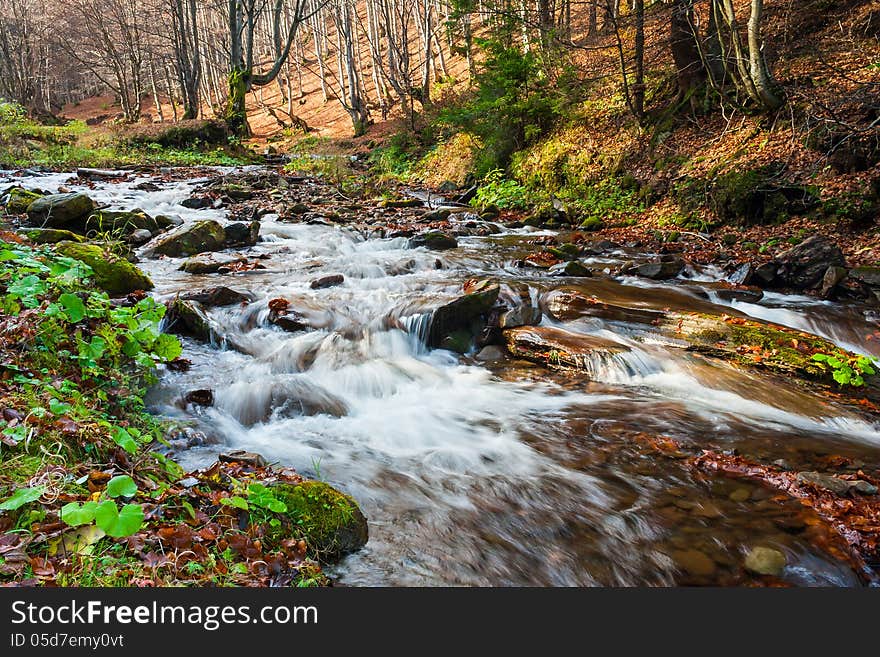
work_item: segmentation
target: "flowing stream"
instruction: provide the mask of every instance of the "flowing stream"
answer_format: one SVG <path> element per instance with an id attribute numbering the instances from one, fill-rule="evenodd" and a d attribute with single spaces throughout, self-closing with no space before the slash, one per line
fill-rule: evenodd
<path id="1" fill-rule="evenodd" d="M 722 301 L 713 285 L 720 275 L 710 268 L 664 283 L 628 278 L 562 279 L 515 266 L 538 233 L 523 228 L 492 236 L 460 238 L 460 248 L 441 253 L 409 248 L 405 238 L 369 239 L 337 225 L 282 223 L 272 214 L 262 217 L 261 242 L 247 251 L 250 257 L 264 256 L 265 270 L 196 276 L 179 271 L 180 260 L 143 258 L 140 265 L 156 282 L 155 296 L 165 300 L 182 291 L 225 285 L 254 296 L 251 304 L 210 309 L 216 345 L 185 340 L 185 355 L 194 366 L 186 373 L 165 372 L 149 400 L 159 414 L 194 424 L 209 440 L 175 455 L 187 467 L 202 467 L 229 449 L 247 449 L 338 486 L 358 499 L 371 523 L 369 545 L 331 569 L 338 582 L 350 585 L 744 585 L 752 580 L 742 567 L 744 555 L 756 545 L 781 549 L 788 561 L 782 579 L 793 585 L 860 585 L 858 574 L 827 551 L 837 538 L 811 511 L 758 485 L 695 472 L 680 460 L 659 457 L 643 448 L 643 436 L 667 436 L 695 448 L 730 450 L 800 470 L 822 469 L 823 460 L 835 454 L 875 468 L 880 454 L 880 428 L 831 402 L 775 380 L 702 359 L 646 336 L 645 327 L 625 320 L 583 316 L 564 323 L 567 331 L 606 338 L 630 347 L 627 353 L 586 363 L 592 381 L 510 359 L 484 360 L 426 348 L 423 337 L 431 308 L 459 296 L 463 281 L 478 276 L 531 287 L 534 299 L 564 284 L 611 303 L 647 310 L 678 308 L 742 314 L 817 333 L 849 349 L 878 356 L 877 319 L 860 308 L 771 293 L 758 302 Z M 111 207 L 227 222 L 225 209 L 188 210 L 179 205 L 199 181 L 164 183 L 153 193 L 133 188 L 146 177 L 81 189 Z M 289 334 L 268 323 L 268 300 L 280 297 L 306 316 L 315 330 Z M 50 190 L 80 188 L 67 173 L 17 178 L 18 184 Z M 197 409 L 179 401 L 194 388 L 215 391 L 215 406 Z M 600 269 L 634 257 L 624 249 L 587 262 Z M 329 274 L 344 274 L 343 285 L 313 291 L 310 281 Z"/>

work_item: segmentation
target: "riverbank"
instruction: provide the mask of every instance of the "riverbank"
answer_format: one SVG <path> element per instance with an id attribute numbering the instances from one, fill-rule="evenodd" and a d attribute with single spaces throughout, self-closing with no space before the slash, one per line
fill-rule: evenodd
<path id="1" fill-rule="evenodd" d="M 0 327 L 0 411 L 2 426 L 0 453 L 0 581 L 21 586 L 177 586 L 181 585 L 306 586 L 328 585 L 320 565 L 366 542 L 366 522 L 355 502 L 324 483 L 307 480 L 290 469 L 269 466 L 260 456 L 241 452 L 224 453 L 213 466 L 187 473 L 169 456 L 169 439 L 187 428 L 173 426 L 148 412 L 143 400 L 159 369 L 185 369 L 188 365 L 177 337 L 158 331 L 165 309 L 145 293 L 153 284 L 118 255 L 71 241 L 52 246 L 35 246 L 21 235 L 0 231 L 0 272 L 4 317 Z"/>

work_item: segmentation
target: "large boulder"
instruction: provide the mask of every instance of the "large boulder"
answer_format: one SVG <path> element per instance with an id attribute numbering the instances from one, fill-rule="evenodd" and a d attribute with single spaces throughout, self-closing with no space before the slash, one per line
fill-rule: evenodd
<path id="1" fill-rule="evenodd" d="M 211 220 L 204 220 L 184 225 L 158 238 L 149 250 L 153 254 L 163 255 L 171 257 L 186 257 L 205 252 L 222 250 L 225 244 L 226 234 L 223 228 L 218 222 Z"/>
<path id="2" fill-rule="evenodd" d="M 488 281 L 482 281 L 469 288 L 469 292 L 438 308 L 433 313 L 427 340 L 428 347 L 443 348 L 464 353 L 469 349 L 475 336 L 479 335 L 487 326 L 490 314 L 500 293 L 500 286 Z"/>
<path id="3" fill-rule="evenodd" d="M 65 194 L 54 194 L 41 197 L 33 201 L 27 208 L 28 221 L 30 225 L 51 228 L 64 227 L 85 217 L 94 211 L 95 204 L 87 195 L 80 193 L 67 193 Z"/>
<path id="4" fill-rule="evenodd" d="M 270 532 L 267 538 L 270 542 L 293 536 L 305 539 L 308 555 L 322 562 L 331 562 L 364 546 L 368 540 L 368 525 L 367 520 L 354 499 L 325 483 L 316 481 L 304 481 L 299 484 L 278 483 L 269 487 L 275 497 L 287 507 L 286 512 L 281 513 L 281 526 Z"/>
<path id="5" fill-rule="evenodd" d="M 154 286 L 149 277 L 135 266 L 123 258 L 109 252 L 96 245 L 79 243 L 71 241 L 65 241 L 57 244 L 55 250 L 62 255 L 79 260 L 89 266 L 94 272 L 93 279 L 96 285 L 111 295 L 118 296 L 125 295 L 138 290 L 151 290 Z"/>
<path id="6" fill-rule="evenodd" d="M 784 285 L 798 289 L 813 289 L 820 285 L 829 267 L 845 267 L 845 259 L 839 246 L 825 236 L 815 235 L 777 256 L 777 276 Z"/>

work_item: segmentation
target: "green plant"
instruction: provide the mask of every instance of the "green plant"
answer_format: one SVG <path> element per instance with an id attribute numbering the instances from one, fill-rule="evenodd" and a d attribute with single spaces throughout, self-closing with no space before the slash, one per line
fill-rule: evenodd
<path id="1" fill-rule="evenodd" d="M 864 377 L 876 375 L 876 371 L 874 367 L 875 359 L 868 356 L 858 355 L 852 356 L 842 352 L 836 353 L 817 353 L 812 356 L 812 360 L 817 363 L 825 370 L 830 370 L 834 380 L 842 387 L 847 385 L 857 387 L 863 386 L 865 382 Z"/>
<path id="2" fill-rule="evenodd" d="M 288 509 L 286 503 L 279 499 L 271 489 L 262 484 L 256 483 L 251 483 L 246 488 L 238 487 L 238 494 L 220 500 L 221 504 L 248 511 L 256 523 L 267 522 L 274 527 L 280 526 L 280 520 L 271 514 L 286 513 Z"/>
<path id="3" fill-rule="evenodd" d="M 129 503 L 119 508 L 113 498 L 136 496 L 138 487 L 129 475 L 113 477 L 107 484 L 103 492 L 101 501 L 90 500 L 84 503 L 71 502 L 61 508 L 60 515 L 62 522 L 71 527 L 77 527 L 93 523 L 108 536 L 119 538 L 133 535 L 142 528 L 144 520 L 144 514 L 142 505 Z"/>
<path id="4" fill-rule="evenodd" d="M 471 202 L 472 206 L 482 208 L 493 206 L 503 209 L 525 209 L 532 204 L 533 197 L 526 188 L 516 181 L 506 178 L 504 172 L 500 169 L 496 169 L 487 173 L 480 185 L 474 198 Z"/>

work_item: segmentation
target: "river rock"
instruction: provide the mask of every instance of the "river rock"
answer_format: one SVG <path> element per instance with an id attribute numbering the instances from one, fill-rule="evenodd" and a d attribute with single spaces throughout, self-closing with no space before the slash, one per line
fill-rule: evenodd
<path id="1" fill-rule="evenodd" d="M 167 234 L 160 236 L 148 250 L 150 253 L 172 257 L 183 257 L 190 256 L 205 252 L 221 250 L 224 246 L 226 235 L 224 229 L 217 221 L 207 220 L 184 225 Z"/>
<path id="2" fill-rule="evenodd" d="M 464 353 L 470 348 L 474 338 L 486 329 L 490 314 L 500 293 L 500 286 L 489 281 L 481 281 L 469 287 L 469 291 L 462 296 L 436 309 L 432 315 L 430 328 L 428 332 L 427 345 L 433 348 L 442 348 Z"/>
<path id="3" fill-rule="evenodd" d="M 764 293 L 760 288 L 744 287 L 730 288 L 718 287 L 715 291 L 719 299 L 727 301 L 737 301 L 751 303 L 757 303 L 763 298 Z"/>
<path id="4" fill-rule="evenodd" d="M 136 230 L 148 230 L 152 236 L 173 226 L 171 220 L 164 216 L 152 217 L 141 210 L 137 209 L 132 211 L 122 211 L 100 210 L 91 213 L 85 221 L 84 230 L 87 234 L 93 231 L 100 233 L 117 233 L 129 234 Z"/>
<path id="5" fill-rule="evenodd" d="M 679 550 L 673 551 L 670 555 L 678 568 L 684 571 L 691 576 L 702 577 L 707 577 L 713 575 L 716 571 L 717 567 L 715 562 L 703 552 L 695 549 L 689 549 L 687 550 Z"/>
<path id="6" fill-rule="evenodd" d="M 249 302 L 253 299 L 248 295 L 224 286 L 219 286 L 208 288 L 194 292 L 182 293 L 179 298 L 183 300 L 195 301 L 206 307 L 220 307 L 238 304 L 244 304 Z"/>
<path id="7" fill-rule="evenodd" d="M 195 406 L 208 407 L 213 406 L 214 402 L 214 392 L 209 389 L 200 389 L 188 392 L 184 397 L 184 401 Z"/>
<path id="8" fill-rule="evenodd" d="M 149 230 L 143 229 L 136 229 L 124 239 L 130 245 L 138 246 L 142 245 L 150 241 L 153 236 Z"/>
<path id="9" fill-rule="evenodd" d="M 322 562 L 332 562 L 363 547 L 367 543 L 369 536 L 367 520 L 354 499 L 325 483 L 316 481 L 304 481 L 299 484 L 276 483 L 270 486 L 274 496 L 286 505 L 287 512 L 278 514 L 281 518 L 281 527 L 267 535 L 267 540 L 271 542 L 274 536 L 277 540 L 293 535 L 303 536 L 307 546 L 307 555 Z"/>
<path id="10" fill-rule="evenodd" d="M 64 194 L 54 194 L 41 197 L 33 201 L 27 208 L 28 221 L 30 225 L 44 227 L 56 228 L 63 227 L 87 216 L 94 210 L 95 204 L 87 195 L 80 193 L 66 193 Z"/>
<path id="11" fill-rule="evenodd" d="M 496 345 L 487 345 L 476 354 L 475 359 L 481 362 L 491 362 L 503 360 L 507 357 L 506 352 L 500 347 Z"/>
<path id="12" fill-rule="evenodd" d="M 839 283 L 847 277 L 848 271 L 845 267 L 837 266 L 831 266 L 826 270 L 821 283 L 820 290 L 820 294 L 823 298 L 827 299 L 831 297 Z"/>
<path id="13" fill-rule="evenodd" d="M 82 261 L 93 270 L 93 280 L 97 286 L 112 295 L 124 296 L 132 292 L 140 290 L 147 291 L 153 289 L 153 284 L 149 277 L 128 261 L 112 253 L 103 250 L 100 246 L 69 241 L 57 243 L 55 249 L 57 253 Z"/>
<path id="14" fill-rule="evenodd" d="M 727 280 L 731 283 L 737 285 L 748 285 L 754 273 L 754 266 L 750 263 L 747 262 L 740 265 L 729 275 Z"/>
<path id="15" fill-rule="evenodd" d="M 226 247 L 237 247 L 252 246 L 256 245 L 259 240 L 260 222 L 255 220 L 249 223 L 237 222 L 229 224 L 224 227 Z"/>
<path id="16" fill-rule="evenodd" d="M 22 214 L 26 213 L 29 206 L 35 201 L 44 196 L 44 194 L 17 186 L 15 186 L 6 190 L 0 200 L 0 205 L 4 205 L 7 213 L 12 214 Z"/>
<path id="17" fill-rule="evenodd" d="M 503 332 L 503 337 L 509 353 L 514 357 L 528 360 L 548 366 L 584 371 L 588 376 L 595 373 L 595 366 L 613 355 L 629 351 L 627 346 L 596 336 L 578 334 L 553 327 L 539 326 L 508 329 Z"/>
<path id="18" fill-rule="evenodd" d="M 760 575 L 780 576 L 784 570 L 787 560 L 784 553 L 776 549 L 765 547 L 754 547 L 747 555 L 744 562 L 745 569 L 752 573 Z"/>
<path id="19" fill-rule="evenodd" d="M 590 277 L 593 275 L 591 270 L 580 262 L 576 260 L 572 260 L 567 262 L 555 264 L 548 269 L 548 273 L 552 276 L 567 277 Z"/>
<path id="20" fill-rule="evenodd" d="M 497 322 L 497 327 L 502 330 L 515 327 L 536 325 L 540 323 L 542 318 L 542 311 L 532 299 L 531 289 L 527 286 L 520 286 L 517 290 L 508 285 L 502 285 L 497 302 L 502 307 L 499 311 Z"/>
<path id="21" fill-rule="evenodd" d="M 187 335 L 199 340 L 207 342 L 211 340 L 213 333 L 210 321 L 199 302 L 177 298 L 166 304 L 167 309 L 164 321 L 164 331 L 181 335 Z"/>
<path id="22" fill-rule="evenodd" d="M 634 272 L 636 275 L 656 280 L 660 280 L 672 278 L 678 275 L 684 267 L 683 259 L 675 257 L 668 260 L 641 264 L 636 266 Z"/>
<path id="23" fill-rule="evenodd" d="M 209 196 L 196 196 L 180 201 L 180 206 L 190 209 L 204 209 L 212 207 L 214 203 L 213 199 Z"/>
<path id="24" fill-rule="evenodd" d="M 196 255 L 189 258 L 181 265 L 180 270 L 193 274 L 201 274 L 216 273 L 222 268 L 241 263 L 247 262 L 247 258 L 240 254 L 214 253 L 208 252 Z"/>
<path id="25" fill-rule="evenodd" d="M 849 492 L 850 482 L 833 476 L 817 472 L 798 472 L 797 477 L 798 481 L 808 483 L 820 488 L 841 496 L 845 495 Z"/>
<path id="26" fill-rule="evenodd" d="M 84 238 L 68 230 L 47 228 L 31 228 L 27 229 L 22 229 L 17 232 L 36 244 L 54 244 L 62 241 L 83 242 Z"/>
<path id="27" fill-rule="evenodd" d="M 409 242 L 410 248 L 424 247 L 431 250 L 446 250 L 456 248 L 458 243 L 455 237 L 441 231 L 429 231 L 412 237 Z"/>
<path id="28" fill-rule="evenodd" d="M 777 280 L 778 264 L 774 261 L 770 261 L 761 264 L 755 267 L 751 278 L 750 283 L 765 287 L 770 287 L 774 285 Z"/>
<path id="29" fill-rule="evenodd" d="M 415 199 L 386 199 L 379 203 L 379 207 L 386 208 L 410 208 L 421 207 L 425 204 L 421 200 Z"/>
<path id="30" fill-rule="evenodd" d="M 842 252 L 838 245 L 823 235 L 815 235 L 777 256 L 776 261 L 778 268 L 777 272 L 783 284 L 798 289 L 812 289 L 818 287 L 821 283 L 825 274 L 829 267 L 845 267 L 845 260 Z"/>
<path id="31" fill-rule="evenodd" d="M 436 209 L 438 210 L 429 211 L 422 215 L 421 221 L 428 223 L 444 221 L 450 217 L 451 213 L 450 209 Z"/>
<path id="32" fill-rule="evenodd" d="M 311 281 L 310 285 L 311 289 L 322 289 L 341 285 L 344 281 L 344 275 L 340 274 L 332 274 Z"/>

